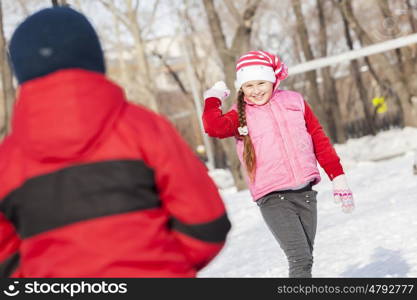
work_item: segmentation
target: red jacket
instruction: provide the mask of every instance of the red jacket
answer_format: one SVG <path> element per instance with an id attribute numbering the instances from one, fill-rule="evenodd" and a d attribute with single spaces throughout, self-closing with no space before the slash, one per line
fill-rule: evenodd
<path id="1" fill-rule="evenodd" d="M 331 180 L 344 173 L 340 160 L 329 139 L 326 135 L 314 113 L 306 101 L 304 101 L 305 110 L 304 115 L 306 130 L 311 135 L 315 156 L 320 165 L 325 171 Z M 208 135 L 212 137 L 223 138 L 238 136 L 237 128 L 239 127 L 239 118 L 236 109 L 232 109 L 226 113 L 223 114 L 221 108 L 221 101 L 216 98 L 208 98 L 205 102 L 204 112 L 202 117 L 205 130 Z"/>
<path id="2" fill-rule="evenodd" d="M 121 89 L 101 74 L 77 69 L 59 71 L 22 84 L 14 110 L 12 130 L 0 146 L 0 275 L 16 277 L 192 277 L 221 250 L 230 226 L 223 203 L 213 182 L 207 174 L 205 167 L 189 148 L 170 123 L 160 116 L 142 107 L 127 102 Z"/>

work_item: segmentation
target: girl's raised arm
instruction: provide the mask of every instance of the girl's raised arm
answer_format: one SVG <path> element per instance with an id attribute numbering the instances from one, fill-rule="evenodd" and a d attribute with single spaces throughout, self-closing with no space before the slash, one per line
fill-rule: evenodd
<path id="1" fill-rule="evenodd" d="M 221 105 L 222 101 L 228 97 L 230 93 L 226 86 L 223 82 L 217 82 L 215 85 L 204 93 L 205 104 L 202 118 L 205 131 L 210 137 L 225 138 L 230 137 L 238 135 L 238 131 L 237 129 L 239 126 L 238 114 L 236 110 L 232 109 L 228 112 L 224 114 L 221 109 Z"/>

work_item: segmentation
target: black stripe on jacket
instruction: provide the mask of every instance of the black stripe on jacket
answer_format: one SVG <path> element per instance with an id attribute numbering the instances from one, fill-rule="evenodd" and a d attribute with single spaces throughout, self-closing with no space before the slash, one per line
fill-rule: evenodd
<path id="1" fill-rule="evenodd" d="M 14 272 L 18 265 L 20 260 L 20 255 L 17 253 L 16 253 L 12 255 L 7 259 L 0 263 L 0 278 L 5 278 L 10 277 L 13 272 Z"/>
<path id="2" fill-rule="evenodd" d="M 170 224 L 171 228 L 185 234 L 200 240 L 208 242 L 223 242 L 226 238 L 227 234 L 231 227 L 230 221 L 225 213 L 223 215 L 212 221 L 211 222 L 195 224 L 186 224 L 182 222 L 175 218 L 170 219 Z"/>
<path id="3" fill-rule="evenodd" d="M 160 201 L 155 184 L 153 171 L 141 161 L 131 160 L 121 160 L 119 161 L 107 161 L 73 166 L 59 170 L 55 172 L 29 179 L 21 186 L 9 194 L 1 204 L 1 210 L 14 225 L 17 231 L 24 239 L 40 233 L 77 222 L 120 213 L 159 207 Z"/>

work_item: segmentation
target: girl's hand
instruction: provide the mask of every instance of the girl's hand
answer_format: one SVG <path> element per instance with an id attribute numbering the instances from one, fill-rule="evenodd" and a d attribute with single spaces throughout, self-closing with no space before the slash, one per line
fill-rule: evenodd
<path id="1" fill-rule="evenodd" d="M 212 97 L 220 99 L 222 101 L 227 98 L 230 94 L 230 90 L 227 88 L 226 84 L 222 81 L 218 81 L 209 89 L 204 92 L 204 100 L 205 100 Z"/>
<path id="2" fill-rule="evenodd" d="M 339 204 L 340 202 L 342 205 L 342 211 L 346 213 L 351 213 L 354 209 L 355 205 L 354 204 L 353 195 L 347 183 L 346 176 L 344 175 L 340 175 L 335 178 L 334 178 L 332 182 L 333 186 L 333 191 L 334 199 L 335 203 Z"/>

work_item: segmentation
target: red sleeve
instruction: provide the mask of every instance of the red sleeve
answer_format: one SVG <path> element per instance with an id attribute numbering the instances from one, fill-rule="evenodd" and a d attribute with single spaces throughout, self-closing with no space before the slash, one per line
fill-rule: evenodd
<path id="1" fill-rule="evenodd" d="M 5 201 L 6 194 L 10 193 L 8 185 L 12 180 L 8 178 L 14 178 L 13 173 L 8 171 L 4 164 L 4 163 L 15 160 L 6 158 L 10 158 L 9 154 L 10 146 L 10 136 L 6 136 L 0 146 L 0 156 L 2 159 L 0 166 L 1 174 L 0 197 L 0 278 L 13 277 L 17 277 L 15 274 L 19 266 L 20 252 L 21 239 L 17 233 L 15 227 L 10 220 L 6 216 L 5 208 L 2 201 Z"/>
<path id="2" fill-rule="evenodd" d="M 0 278 L 10 277 L 16 269 L 18 265 L 19 259 L 19 251 L 20 239 L 16 233 L 14 227 L 5 217 L 1 212 L 0 214 Z"/>
<path id="3" fill-rule="evenodd" d="M 153 141 L 152 152 L 148 159 L 150 164 L 154 166 L 156 182 L 160 198 L 164 206 L 170 214 L 170 224 L 172 233 L 181 244 L 184 252 L 197 270 L 205 266 L 222 248 L 231 225 L 225 211 L 225 207 L 217 188 L 214 182 L 209 176 L 205 166 L 192 151 L 174 127 L 164 118 L 159 117 L 157 128 L 158 141 Z"/>
<path id="4" fill-rule="evenodd" d="M 237 129 L 239 126 L 239 122 L 238 113 L 233 109 L 227 113 L 223 114 L 220 107 L 222 102 L 218 99 L 213 97 L 206 99 L 202 118 L 205 131 L 210 137 L 225 138 L 230 137 L 238 135 Z"/>
<path id="5" fill-rule="evenodd" d="M 336 152 L 329 139 L 326 135 L 322 127 L 317 118 L 314 114 L 312 110 L 306 101 L 304 101 L 305 105 L 305 119 L 307 130 L 311 136 L 314 146 L 314 150 L 317 160 L 328 176 L 332 180 L 336 177 L 344 173 L 340 160 Z"/>

